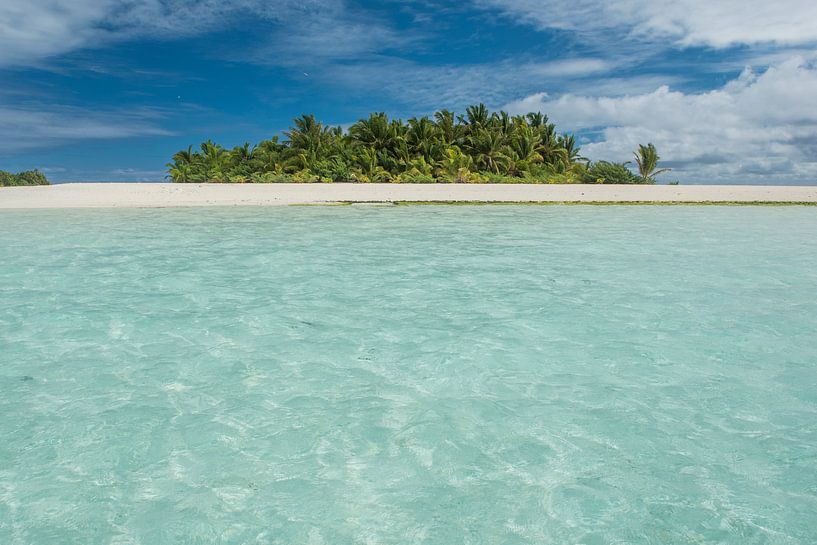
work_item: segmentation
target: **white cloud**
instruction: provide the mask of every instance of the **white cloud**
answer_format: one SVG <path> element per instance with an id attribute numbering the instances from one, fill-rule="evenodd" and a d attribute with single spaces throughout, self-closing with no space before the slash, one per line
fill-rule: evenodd
<path id="1" fill-rule="evenodd" d="M 575 58 L 527 65 L 518 67 L 519 71 L 529 76 L 552 77 L 560 77 L 583 76 L 605 72 L 611 69 L 615 65 L 611 61 L 595 58 Z"/>
<path id="2" fill-rule="evenodd" d="M 347 16 L 337 5 L 336 8 L 295 20 L 281 23 L 282 36 L 260 45 L 252 52 L 240 52 L 232 59 L 262 65 L 273 65 L 305 68 L 324 64 L 328 61 L 354 61 L 373 56 L 379 52 L 391 48 L 402 48 L 419 39 L 419 33 L 407 36 L 398 34 L 392 29 L 376 20 L 359 15 L 355 19 Z"/>
<path id="3" fill-rule="evenodd" d="M 97 47 L 118 41 L 141 37 L 172 39 L 192 35 L 227 26 L 242 19 L 263 19 L 271 24 L 286 23 L 287 35 L 281 38 L 283 43 L 303 45 L 295 53 L 322 51 L 331 52 L 332 45 L 315 37 L 331 28 L 334 46 L 347 49 L 369 31 L 375 37 L 383 34 L 372 21 L 356 23 L 350 20 L 343 0 L 234 0 L 227 2 L 220 0 L 1 0 L 0 5 L 0 66 L 25 66 L 35 64 L 49 58 L 87 47 Z M 344 28 L 349 28 L 350 32 L 340 32 Z"/>
<path id="4" fill-rule="evenodd" d="M 94 27 L 104 19 L 107 7 L 104 0 L 99 2 L 79 0 L 75 2 L 62 2 L 58 0 L 33 0 L 29 1 L 5 0 L 0 5 L 0 66 L 22 64 L 80 47 L 92 39 L 95 33 Z"/>
<path id="5" fill-rule="evenodd" d="M 430 109 L 450 108 L 460 109 L 466 105 L 481 102 L 494 106 L 505 102 L 521 93 L 531 91 L 544 86 L 557 85 L 561 88 L 570 83 L 607 73 L 617 66 L 615 62 L 594 58 L 577 58 L 540 62 L 514 60 L 477 64 L 423 65 L 413 61 L 384 57 L 377 57 L 362 63 L 339 63 L 326 67 L 319 73 L 311 74 L 334 84 L 371 93 L 372 82 L 376 82 L 377 89 L 406 104 L 416 107 Z M 632 85 L 637 85 L 638 78 L 633 78 Z"/>
<path id="6" fill-rule="evenodd" d="M 577 0 L 568 4 L 554 0 L 477 0 L 479 5 L 500 9 L 519 22 L 543 28 L 561 29 L 588 33 L 603 32 L 607 42 L 613 37 L 616 41 L 632 39 L 655 41 L 668 39 L 680 46 L 700 45 L 722 47 L 744 44 L 774 43 L 792 45 L 817 42 L 817 2 L 806 0 Z"/>
<path id="7" fill-rule="evenodd" d="M 156 112 L 148 110 L 111 111 L 103 112 L 67 107 L 52 107 L 48 110 L 16 107 L 0 107 L 0 151 L 9 152 L 51 146 L 77 140 L 91 140 L 121 138 L 140 136 L 163 136 L 172 134 L 156 124 L 159 116 Z"/>
<path id="8" fill-rule="evenodd" d="M 542 111 L 549 114 L 562 130 L 574 131 L 599 129 L 603 140 L 583 147 L 584 153 L 594 159 L 627 160 L 638 143 L 654 142 L 664 158 L 676 166 L 675 176 L 682 180 L 703 182 L 720 181 L 814 181 L 817 177 L 817 74 L 814 58 L 797 57 L 775 65 L 760 74 L 747 69 L 741 76 L 722 87 L 708 92 L 686 94 L 663 86 L 649 93 L 612 97 L 597 97 L 566 94 L 555 99 L 539 93 L 505 106 L 512 112 Z"/>

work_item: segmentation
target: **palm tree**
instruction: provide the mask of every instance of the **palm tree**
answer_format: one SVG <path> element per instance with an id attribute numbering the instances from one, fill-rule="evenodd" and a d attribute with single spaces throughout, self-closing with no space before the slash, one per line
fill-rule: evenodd
<path id="1" fill-rule="evenodd" d="M 190 165 L 194 160 L 194 154 L 192 151 L 192 145 L 185 150 L 182 150 L 173 155 L 172 160 L 177 164 L 183 164 Z"/>
<path id="2" fill-rule="evenodd" d="M 262 172 L 280 172 L 282 167 L 283 159 L 282 154 L 287 147 L 280 143 L 277 135 L 271 139 L 260 142 L 253 150 L 251 162 L 254 170 Z"/>
<path id="3" fill-rule="evenodd" d="M 540 153 L 541 148 L 541 137 L 531 126 L 524 125 L 516 128 L 510 142 L 510 148 L 513 152 L 514 163 L 512 169 L 514 174 L 518 175 L 530 171 L 532 165 L 542 163 L 544 159 Z"/>
<path id="4" fill-rule="evenodd" d="M 246 178 L 251 174 L 253 167 L 251 163 L 255 150 L 250 143 L 246 143 L 241 146 L 235 146 L 229 153 L 230 169 L 234 175 L 239 175 Z"/>
<path id="5" fill-rule="evenodd" d="M 176 153 L 172 157 L 172 162 L 166 164 L 169 177 L 175 182 L 185 183 L 190 181 L 193 176 L 194 163 L 196 162 L 198 154 L 193 153 L 191 145 L 186 150 L 182 150 Z"/>
<path id="6" fill-rule="evenodd" d="M 209 140 L 201 144 L 201 153 L 204 170 L 203 174 L 206 181 L 211 181 L 222 182 L 227 180 L 229 167 L 229 154 L 223 147 Z"/>
<path id="7" fill-rule="evenodd" d="M 466 125 L 471 132 L 487 127 L 490 118 L 488 108 L 483 104 L 481 103 L 478 105 L 467 106 L 465 116 L 460 116 L 460 122 Z"/>
<path id="8" fill-rule="evenodd" d="M 182 163 L 176 162 L 174 163 L 167 163 L 169 177 L 175 182 L 180 183 L 186 183 L 191 181 L 192 173 L 192 166 L 188 163 Z"/>
<path id="9" fill-rule="evenodd" d="M 559 144 L 565 149 L 569 164 L 584 163 L 588 161 L 588 159 L 580 155 L 580 149 L 577 145 L 577 143 L 574 135 L 564 135 L 559 138 Z"/>
<path id="10" fill-rule="evenodd" d="M 438 173 L 445 176 L 456 176 L 459 171 L 463 169 L 469 170 L 473 168 L 473 161 L 471 157 L 456 146 L 451 146 L 444 151 L 444 157 L 437 162 Z"/>
<path id="11" fill-rule="evenodd" d="M 539 128 L 544 126 L 548 124 L 548 117 L 540 112 L 531 112 L 525 116 L 527 120 L 528 124 L 535 128 Z"/>
<path id="12" fill-rule="evenodd" d="M 491 130 L 499 132 L 506 136 L 512 132 L 513 128 L 513 119 L 508 113 L 504 111 L 495 112 L 490 115 L 488 125 Z"/>
<path id="13" fill-rule="evenodd" d="M 430 161 L 441 152 L 443 143 L 440 137 L 440 131 L 428 117 L 423 117 L 419 119 L 415 118 L 408 119 L 408 127 L 405 138 L 411 152 L 424 158 L 426 162 Z"/>
<path id="14" fill-rule="evenodd" d="M 307 115 L 305 114 L 293 120 L 295 126 L 284 132 L 285 136 L 289 139 L 290 148 L 294 150 L 317 152 L 322 146 L 324 138 L 327 132 L 324 128 L 322 124 L 315 119 L 314 115 Z"/>
<path id="15" fill-rule="evenodd" d="M 435 124 L 440 132 L 443 142 L 447 145 L 452 145 L 459 138 L 461 131 L 461 126 L 457 124 L 455 114 L 448 110 L 442 110 L 434 113 Z"/>
<path id="16" fill-rule="evenodd" d="M 507 172 L 512 162 L 510 155 L 510 149 L 505 145 L 503 135 L 500 133 L 486 129 L 481 129 L 476 134 L 469 138 L 468 147 L 476 165 L 479 169 L 496 174 L 503 172 Z"/>
<path id="17" fill-rule="evenodd" d="M 378 154 L 374 149 L 367 147 L 360 147 L 354 156 L 354 160 L 364 175 L 370 176 L 375 173 L 379 165 L 379 159 Z"/>
<path id="18" fill-rule="evenodd" d="M 331 153 L 326 153 L 333 148 L 333 143 L 337 138 L 338 128 L 324 127 L 322 123 L 318 122 L 313 115 L 305 114 L 293 120 L 294 126 L 283 133 L 289 140 L 289 148 L 284 165 L 288 171 L 310 170 L 322 159 L 331 158 Z"/>
<path id="19" fill-rule="evenodd" d="M 639 145 L 639 149 L 634 154 L 639 173 L 644 183 L 654 183 L 656 176 L 672 170 L 668 168 L 657 169 L 658 162 L 660 158 L 654 145 L 650 142 L 647 146 Z"/>
<path id="20" fill-rule="evenodd" d="M 350 127 L 349 132 L 351 139 L 359 144 L 373 148 L 378 152 L 390 149 L 396 136 L 394 127 L 389 121 L 388 117 L 384 112 L 370 114 L 367 119 L 361 119 Z"/>
<path id="21" fill-rule="evenodd" d="M 590 166 L 581 155 L 575 138 L 569 135 L 559 136 L 547 116 L 539 112 L 520 115 L 490 111 L 483 103 L 468 107 L 461 117 L 446 109 L 436 112 L 432 117 L 412 117 L 407 122 L 390 118 L 383 112 L 371 114 L 353 124 L 348 131 L 322 124 L 312 115 L 303 115 L 295 119 L 281 141 L 276 137 L 260 142 L 255 148 L 248 143 L 228 150 L 211 141 L 204 142 L 199 152 L 190 147 L 173 155 L 173 161 L 166 166 L 173 181 L 281 181 L 293 174 L 300 180 L 330 179 L 336 181 L 392 181 L 405 174 L 404 180 L 421 180 L 433 177 L 471 182 L 484 181 L 486 172 L 495 175 L 555 179 L 571 182 L 582 180 Z M 653 145 L 642 146 L 636 157 L 643 177 L 635 179 L 648 181 L 665 170 L 656 170 L 658 158 Z"/>

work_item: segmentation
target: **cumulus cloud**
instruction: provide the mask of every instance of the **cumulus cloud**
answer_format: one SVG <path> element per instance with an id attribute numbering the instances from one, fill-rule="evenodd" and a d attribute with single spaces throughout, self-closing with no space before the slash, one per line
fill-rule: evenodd
<path id="1" fill-rule="evenodd" d="M 680 46 L 700 45 L 718 47 L 746 44 L 774 43 L 792 45 L 817 42 L 817 2 L 810 0 L 673 0 L 576 0 L 568 4 L 554 0 L 477 0 L 480 5 L 499 9 L 519 22 L 542 28 L 570 30 L 585 33 L 601 32 L 616 39 L 669 40 Z"/>
<path id="2" fill-rule="evenodd" d="M 512 112 L 542 111 L 547 113 L 564 129 L 574 131 L 599 131 L 601 140 L 583 147 L 584 153 L 593 159 L 627 160 L 638 143 L 654 142 L 662 155 L 676 167 L 675 176 L 684 181 L 813 181 L 817 176 L 817 76 L 815 59 L 797 57 L 770 67 L 761 73 L 746 69 L 738 78 L 715 90 L 701 93 L 685 93 L 663 86 L 649 93 L 612 97 L 597 97 L 566 94 L 554 99 L 541 92 L 505 106 Z"/>

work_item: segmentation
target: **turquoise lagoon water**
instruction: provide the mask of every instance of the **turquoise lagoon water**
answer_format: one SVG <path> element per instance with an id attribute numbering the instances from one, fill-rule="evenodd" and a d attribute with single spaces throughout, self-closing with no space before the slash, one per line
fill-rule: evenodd
<path id="1" fill-rule="evenodd" d="M 0 221 L 0 543 L 9 545 L 172 544 L 785 544 L 813 545 L 817 535 L 817 209 L 804 207 L 417 206 L 388 208 L 330 207 L 234 209 L 2 212 Z"/>

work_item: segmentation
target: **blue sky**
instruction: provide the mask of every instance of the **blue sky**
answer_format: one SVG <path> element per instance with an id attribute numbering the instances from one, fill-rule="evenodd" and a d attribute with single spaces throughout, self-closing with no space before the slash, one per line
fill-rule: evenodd
<path id="1" fill-rule="evenodd" d="M 674 172 L 671 177 L 687 183 L 817 183 L 817 6 L 812 0 L 619 0 L 576 0 L 570 3 L 542 0 L 385 1 L 303 0 L 1 0 L 0 5 L 0 169 L 42 168 L 54 180 L 161 180 L 166 160 L 177 150 L 210 138 L 228 146 L 278 135 L 299 113 L 310 112 L 329 123 L 347 125 L 373 110 L 404 118 L 481 102 L 516 113 L 539 110 L 550 115 L 561 131 L 579 135 L 586 157 L 626 161 L 638 143 L 654 142 Z"/>

